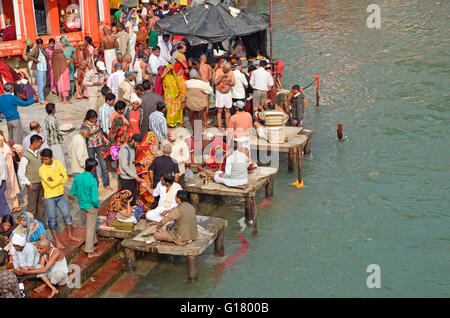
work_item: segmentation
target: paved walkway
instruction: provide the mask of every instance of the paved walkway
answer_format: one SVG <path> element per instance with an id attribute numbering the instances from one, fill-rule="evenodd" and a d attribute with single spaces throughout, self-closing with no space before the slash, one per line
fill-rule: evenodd
<path id="1" fill-rule="evenodd" d="M 57 96 L 51 94 L 46 97 L 48 101 L 55 103 L 56 107 L 56 117 L 59 121 L 59 125 L 70 123 L 77 129 L 64 137 L 63 148 L 67 151 L 72 138 L 80 127 L 87 111 L 90 107 L 87 99 L 79 100 L 75 98 L 71 99 L 72 104 L 62 104 Z M 38 121 L 41 126 L 41 133 L 44 137 L 47 135 L 44 124 L 45 119 L 47 115 L 45 107 L 38 103 L 25 107 L 18 107 L 24 129 L 26 135 L 29 131 L 29 123 L 32 121 Z M 73 179 L 69 177 L 69 181 L 65 185 L 65 194 L 71 208 L 71 214 L 74 220 L 74 224 L 79 226 L 84 225 L 85 220 L 77 204 L 77 199 L 69 194 Z M 27 200 L 25 188 L 19 197 L 19 203 L 21 203 L 22 211 L 26 211 Z M 110 181 L 112 189 L 117 189 L 117 177 L 115 173 L 110 173 Z M 64 229 L 64 223 L 58 212 L 58 233 Z M 8 137 L 8 132 L 5 119 L 0 124 L 0 128 L 4 133 Z M 100 194 L 100 202 L 106 200 L 113 192 L 105 192 Z M 71 174 L 70 164 L 71 160 L 66 152 L 66 163 L 68 167 L 68 173 Z M 101 178 L 99 177 L 100 183 Z"/>

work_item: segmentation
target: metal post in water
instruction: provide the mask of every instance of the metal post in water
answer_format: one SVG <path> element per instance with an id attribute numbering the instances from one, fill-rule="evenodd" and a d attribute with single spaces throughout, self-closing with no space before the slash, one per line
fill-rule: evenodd
<path id="1" fill-rule="evenodd" d="M 316 73 L 316 107 L 319 107 L 320 94 L 319 77 L 319 73 Z"/>
<path id="2" fill-rule="evenodd" d="M 342 140 L 343 138 L 343 123 L 341 122 L 342 123 L 338 123 L 337 132 L 338 140 Z"/>

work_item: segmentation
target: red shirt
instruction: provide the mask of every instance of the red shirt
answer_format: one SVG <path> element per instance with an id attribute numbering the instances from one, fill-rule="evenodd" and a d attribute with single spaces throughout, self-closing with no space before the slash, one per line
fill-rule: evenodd
<path id="1" fill-rule="evenodd" d="M 285 65 L 284 64 L 282 61 L 283 60 L 278 60 L 278 62 L 276 68 L 276 73 L 279 73 L 282 77 L 282 73 Z"/>
<path id="2" fill-rule="evenodd" d="M 3 33 L 2 40 L 3 42 L 8 41 L 16 40 L 17 39 L 16 35 L 16 31 L 14 26 L 10 25 L 5 28 Z"/>
<path id="3" fill-rule="evenodd" d="M 139 109 L 137 110 L 131 109 L 129 117 L 129 122 L 132 128 L 132 134 L 140 134 L 140 130 L 139 126 L 140 122 L 140 114 Z"/>

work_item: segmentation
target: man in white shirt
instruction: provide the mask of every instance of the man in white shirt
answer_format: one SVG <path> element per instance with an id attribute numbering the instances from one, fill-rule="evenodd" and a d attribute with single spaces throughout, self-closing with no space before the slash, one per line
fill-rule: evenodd
<path id="1" fill-rule="evenodd" d="M 25 151 L 30 147 L 30 139 L 32 136 L 37 134 L 42 137 L 43 141 L 42 146 L 37 150 L 39 151 L 43 150 L 41 149 L 49 148 L 48 144 L 43 136 L 39 134 L 41 128 L 40 124 L 36 121 L 32 121 L 29 125 L 30 130 L 29 134 L 25 136 L 22 142 L 22 146 Z"/>
<path id="2" fill-rule="evenodd" d="M 0 153 L 0 216 L 1 218 L 6 215 L 9 215 L 13 217 L 5 196 L 6 185 L 6 181 L 8 177 L 7 169 L 6 164 L 5 158 L 2 153 L 1 155 Z"/>
<path id="3" fill-rule="evenodd" d="M 81 126 L 79 133 L 74 136 L 71 143 L 69 147 L 69 155 L 71 159 L 71 165 L 72 171 L 74 178 L 78 174 L 84 172 L 85 162 L 87 158 L 88 160 L 88 155 L 86 143 L 86 138 L 88 138 L 90 134 L 90 129 L 86 126 Z"/>
<path id="4" fill-rule="evenodd" d="M 209 105 L 209 95 L 213 93 L 213 90 L 209 83 L 204 81 L 199 78 L 194 77 L 189 80 L 185 82 L 186 90 L 186 106 L 188 109 L 188 115 L 190 124 L 193 130 L 194 128 L 194 120 L 202 120 L 202 127 L 207 128 L 208 119 L 207 118 L 207 112 Z"/>
<path id="5" fill-rule="evenodd" d="M 43 139 L 40 135 L 36 134 L 30 137 L 30 146 L 25 151 L 20 161 L 17 173 L 20 185 L 27 188 L 27 196 L 28 200 L 27 211 L 33 214 L 37 220 L 43 223 L 47 228 L 47 222 L 45 222 L 45 208 L 43 199 L 44 195 L 44 191 L 39 174 L 39 169 L 42 163 L 39 154 L 39 149 L 41 149 L 43 144 Z"/>
<path id="6" fill-rule="evenodd" d="M 160 66 L 164 66 L 168 64 L 167 63 L 164 59 L 161 58 L 161 50 L 159 46 L 155 46 L 152 50 L 152 54 L 150 55 L 149 60 L 148 62 L 153 76 L 153 84 L 155 84 L 155 80 L 156 76 L 158 73 L 158 69 Z"/>
<path id="7" fill-rule="evenodd" d="M 226 157 L 226 161 L 225 172 L 217 171 L 214 176 L 214 181 L 217 183 L 221 183 L 229 187 L 238 187 L 246 185 L 248 182 L 248 171 L 249 157 L 246 153 L 246 151 L 243 144 L 234 140 L 234 150 L 231 154 Z"/>
<path id="8" fill-rule="evenodd" d="M 107 85 L 111 90 L 113 94 L 117 97 L 120 83 L 125 79 L 125 74 L 123 70 L 122 69 L 122 64 L 117 62 L 114 66 L 114 70 L 115 70 L 109 77 L 107 81 Z"/>
<path id="9" fill-rule="evenodd" d="M 29 267 L 34 267 L 38 265 L 40 261 L 40 255 L 36 247 L 31 243 L 26 242 L 26 237 L 22 234 L 15 233 L 12 238 L 12 244 L 16 252 L 13 255 L 13 264 L 14 268 L 13 271 L 17 276 L 17 272 L 20 268 Z M 20 275 L 19 273 L 18 278 L 20 283 L 25 281 L 36 277 L 37 276 L 32 274 L 26 275 Z"/>
<path id="10" fill-rule="evenodd" d="M 232 97 L 233 103 L 235 103 L 240 100 L 246 103 L 246 88 L 248 87 L 248 83 L 246 78 L 244 74 L 242 72 L 242 63 L 241 61 L 237 61 L 234 63 L 235 69 L 233 72 L 235 80 L 235 84 L 232 88 Z"/>
<path id="11" fill-rule="evenodd" d="M 261 60 L 259 66 L 257 70 L 253 71 L 250 80 L 250 86 L 254 89 L 253 94 L 253 108 L 256 109 L 260 106 L 264 105 L 264 103 L 267 98 L 267 91 L 271 89 L 274 84 L 273 79 L 270 73 L 265 70 L 265 68 L 267 65 L 267 60 Z"/>
<path id="12" fill-rule="evenodd" d="M 151 210 L 146 213 L 146 220 L 158 222 L 163 219 L 161 212 L 175 208 L 179 205 L 176 201 L 176 193 L 180 190 L 182 190 L 182 188 L 179 184 L 175 182 L 175 178 L 173 174 L 167 174 L 164 175 L 158 183 L 155 189 L 150 189 L 150 192 L 154 198 L 159 196 L 158 206 L 154 209 Z"/>
<path id="13" fill-rule="evenodd" d="M 160 55 L 166 64 L 170 63 L 172 57 L 170 53 L 172 49 L 172 45 L 170 41 L 170 35 L 166 34 L 162 36 L 159 36 L 158 39 L 158 45 L 160 48 Z"/>

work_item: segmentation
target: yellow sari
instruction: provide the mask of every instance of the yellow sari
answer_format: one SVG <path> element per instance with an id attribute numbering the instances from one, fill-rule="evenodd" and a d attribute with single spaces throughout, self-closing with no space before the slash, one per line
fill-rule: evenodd
<path id="1" fill-rule="evenodd" d="M 183 111 L 181 94 L 182 88 L 177 76 L 173 70 L 166 74 L 163 79 L 164 93 L 164 100 L 166 104 L 167 108 L 167 122 L 168 126 L 173 127 L 184 122 L 183 117 Z M 166 70 L 172 65 L 168 64 L 166 67 Z"/>

